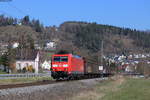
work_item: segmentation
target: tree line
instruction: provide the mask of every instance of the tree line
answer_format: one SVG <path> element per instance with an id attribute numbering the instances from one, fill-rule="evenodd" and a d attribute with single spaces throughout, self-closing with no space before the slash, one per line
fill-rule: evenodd
<path id="1" fill-rule="evenodd" d="M 42 32 L 43 25 L 41 24 L 39 20 L 35 20 L 35 19 L 30 20 L 30 17 L 28 15 L 24 17 L 21 19 L 14 18 L 5 16 L 6 15 L 0 15 L 0 26 L 5 26 L 12 25 L 16 26 L 14 25 L 20 25 L 18 24 L 30 26 L 35 29 L 36 32 Z"/>

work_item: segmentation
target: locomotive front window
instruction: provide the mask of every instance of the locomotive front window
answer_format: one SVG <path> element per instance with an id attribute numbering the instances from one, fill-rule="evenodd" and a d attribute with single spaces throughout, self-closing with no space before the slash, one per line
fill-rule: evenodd
<path id="1" fill-rule="evenodd" d="M 61 57 L 61 61 L 64 62 L 68 62 L 68 57 L 64 56 L 65 57 Z"/>
<path id="2" fill-rule="evenodd" d="M 60 62 L 60 57 L 54 57 L 54 62 Z"/>
<path id="3" fill-rule="evenodd" d="M 54 62 L 68 62 L 68 57 L 66 56 L 56 56 L 58 57 L 54 57 Z"/>

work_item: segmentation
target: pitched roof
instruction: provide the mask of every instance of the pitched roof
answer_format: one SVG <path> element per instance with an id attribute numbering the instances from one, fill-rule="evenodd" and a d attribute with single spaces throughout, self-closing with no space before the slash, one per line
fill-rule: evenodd
<path id="1" fill-rule="evenodd" d="M 38 51 L 37 50 L 25 49 L 19 49 L 18 51 L 17 49 L 16 56 L 16 60 L 35 60 L 36 56 L 37 58 Z"/>

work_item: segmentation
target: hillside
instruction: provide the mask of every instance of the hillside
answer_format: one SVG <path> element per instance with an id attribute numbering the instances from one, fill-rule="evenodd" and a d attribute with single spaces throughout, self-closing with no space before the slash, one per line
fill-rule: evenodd
<path id="1" fill-rule="evenodd" d="M 0 27 L 0 42 L 5 42 L 9 41 L 7 42 L 12 41 L 16 41 L 20 40 L 20 37 L 24 36 L 25 39 L 26 37 L 26 39 L 30 37 L 31 37 L 35 40 L 37 40 L 37 37 L 38 33 L 34 31 L 31 27 L 22 25 L 23 26 L 14 26 L 10 25 L 8 26 L 4 26 Z"/>
<path id="2" fill-rule="evenodd" d="M 31 47 L 32 44 L 33 46 L 33 43 L 38 43 L 42 46 L 44 46 L 44 42 L 48 41 L 49 40 L 57 40 L 57 47 L 56 51 L 61 50 L 59 49 L 67 50 L 76 54 L 83 55 L 83 56 L 88 55 L 93 55 L 98 53 L 101 49 L 102 41 L 103 41 L 104 54 L 120 54 L 124 53 L 124 54 L 140 52 L 144 52 L 149 51 L 150 47 L 150 36 L 149 31 L 145 32 L 131 29 L 127 28 L 123 28 L 107 25 L 98 24 L 94 23 L 78 22 L 71 21 L 69 22 L 65 22 L 58 27 L 53 26 L 45 27 L 41 24 L 39 20 L 30 20 L 29 16 L 25 16 L 24 18 L 20 19 L 15 19 L 11 18 L 1 15 L 0 18 L 0 23 L 1 21 L 0 28 L 0 42 L 2 43 L 18 41 L 24 48 Z M 30 48 L 33 49 L 35 48 Z"/>
<path id="3" fill-rule="evenodd" d="M 101 44 L 102 40 L 104 44 L 104 49 L 105 53 L 124 53 L 143 52 L 143 50 L 147 51 L 150 47 L 150 42 L 149 37 L 150 39 L 150 34 L 148 34 L 145 32 L 134 30 L 126 28 L 121 28 L 107 25 L 103 25 L 94 23 L 74 22 L 65 22 L 59 27 L 62 32 L 64 32 L 64 40 L 72 42 L 73 44 L 79 48 L 82 48 L 90 50 L 90 52 L 98 52 L 101 48 Z"/>

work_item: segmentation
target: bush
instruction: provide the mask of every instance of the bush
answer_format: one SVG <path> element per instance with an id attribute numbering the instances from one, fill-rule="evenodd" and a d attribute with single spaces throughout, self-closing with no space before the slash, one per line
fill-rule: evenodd
<path id="1" fill-rule="evenodd" d="M 28 72 L 35 72 L 35 70 L 32 65 L 28 66 L 26 68 Z"/>
<path id="2" fill-rule="evenodd" d="M 27 70 L 25 66 L 22 71 L 23 71 L 23 73 L 27 72 Z"/>

